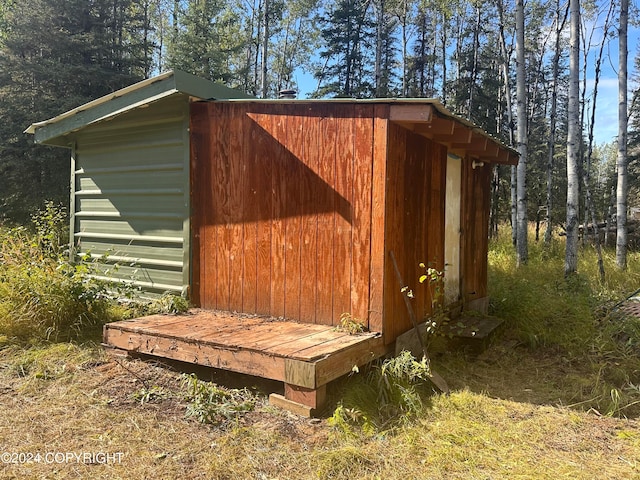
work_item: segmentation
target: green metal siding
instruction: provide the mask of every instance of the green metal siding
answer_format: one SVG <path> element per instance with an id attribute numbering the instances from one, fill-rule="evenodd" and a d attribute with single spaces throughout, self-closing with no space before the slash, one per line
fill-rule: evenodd
<path id="1" fill-rule="evenodd" d="M 168 292 L 186 295 L 189 282 L 189 141 L 188 128 L 189 100 L 187 96 L 178 94 L 124 114 L 112 120 L 84 128 L 74 135 L 72 186 L 72 233 L 77 253 L 99 259 L 96 277 L 130 283 L 152 296 Z"/>

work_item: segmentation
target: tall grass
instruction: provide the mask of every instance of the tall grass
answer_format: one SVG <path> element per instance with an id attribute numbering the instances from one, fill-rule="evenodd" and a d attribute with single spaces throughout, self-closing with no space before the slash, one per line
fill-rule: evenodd
<path id="1" fill-rule="evenodd" d="M 33 224 L 28 227 L 0 228 L 0 343 L 34 344 L 44 341 L 62 341 L 81 336 L 89 328 L 105 320 L 109 307 L 105 285 L 90 279 L 86 265 L 69 263 L 64 241 L 66 225 L 64 211 L 49 203 L 44 209 L 33 217 Z"/>
<path id="2" fill-rule="evenodd" d="M 602 412 L 626 415 L 640 412 L 640 319 L 625 314 L 618 308 L 621 301 L 640 288 L 640 252 L 628 252 L 628 268 L 624 272 L 615 266 L 615 250 L 604 250 L 605 280 L 601 280 L 598 272 L 597 255 L 593 246 L 587 243 L 580 247 L 578 273 L 568 278 L 564 278 L 564 240 L 556 239 L 548 247 L 541 242 L 529 244 L 529 260 L 527 265 L 516 268 L 510 236 L 505 233 L 491 244 L 489 255 L 489 291 L 491 296 L 490 313 L 506 320 L 507 334 L 533 350 L 543 349 L 554 352 L 581 370 L 582 376 L 576 383 L 576 398 L 583 398 L 579 403 Z"/>
<path id="3" fill-rule="evenodd" d="M 596 250 L 588 244 L 580 249 L 578 275 L 564 278 L 564 240 L 556 239 L 548 247 L 541 243 L 530 242 L 528 264 L 517 268 L 509 234 L 504 230 L 500 237 L 490 243 L 488 265 L 490 305 L 490 313 L 503 319 L 506 327 L 494 338 L 492 350 L 480 360 L 460 352 L 446 353 L 436 361 L 435 369 L 442 368 L 452 380 L 470 375 L 474 387 L 505 398 L 515 398 L 523 391 L 535 389 L 534 398 L 610 415 L 633 416 L 640 414 L 640 320 L 625 314 L 615 306 L 640 287 L 640 255 L 637 251 L 628 253 L 628 271 L 622 272 L 616 268 L 614 251 L 604 251 L 606 275 L 604 282 L 599 279 Z M 381 400 L 381 379 L 386 378 L 385 370 L 377 366 L 366 375 L 354 375 L 341 395 L 341 402 L 331 420 L 340 431 L 347 431 L 354 425 L 360 425 L 365 433 L 377 432 L 403 423 L 402 418 L 419 417 L 430 406 L 424 394 L 431 391 L 422 389 L 422 396 L 414 396 L 420 384 L 399 383 L 389 403 Z M 544 370 L 544 375 L 538 375 L 536 369 Z M 411 365 L 405 360 L 402 365 Z"/>
<path id="4" fill-rule="evenodd" d="M 555 346 L 571 352 L 580 353 L 591 347 L 595 339 L 601 334 L 604 320 L 615 318 L 619 325 L 633 323 L 633 319 L 625 319 L 612 308 L 640 287 L 640 253 L 628 252 L 628 271 L 620 271 L 615 265 L 615 252 L 605 250 L 603 256 L 606 273 L 604 283 L 599 278 L 595 249 L 588 244 L 580 248 L 578 273 L 568 278 L 564 278 L 564 240 L 556 239 L 547 247 L 542 242 L 530 243 L 528 264 L 517 268 L 509 235 L 504 234 L 490 243 L 489 254 L 489 290 L 491 298 L 491 313 L 506 320 L 512 333 L 518 335 L 520 340 L 531 346 Z"/>

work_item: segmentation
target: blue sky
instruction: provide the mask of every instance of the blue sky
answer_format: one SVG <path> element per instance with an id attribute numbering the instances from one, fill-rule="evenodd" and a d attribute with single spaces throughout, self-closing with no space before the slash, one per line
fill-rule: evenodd
<path id="1" fill-rule="evenodd" d="M 611 142 L 617 137 L 618 127 L 618 81 L 617 77 L 618 51 L 618 38 L 610 38 L 603 54 L 608 58 L 604 58 L 598 89 L 596 116 L 594 134 L 595 142 L 599 144 Z M 636 74 L 634 67 L 634 62 L 639 42 L 640 28 L 629 25 L 628 38 L 629 57 L 628 61 L 629 91 L 628 99 L 631 103 L 631 90 L 638 86 L 633 80 Z M 317 82 L 311 73 L 299 71 L 295 75 L 300 90 L 298 98 L 307 98 L 308 94 L 315 90 Z M 594 46 L 590 58 L 587 79 L 587 102 L 592 96 L 594 80 L 594 57 L 598 47 Z M 589 117 L 590 113 L 585 115 L 585 119 Z M 587 131 L 585 126 L 585 137 Z"/>
<path id="2" fill-rule="evenodd" d="M 608 46 L 605 50 L 605 54 L 609 56 L 603 63 L 598 92 L 594 138 L 598 144 L 611 142 L 617 137 L 618 129 L 618 80 L 617 76 L 618 66 L 618 39 L 614 38 L 609 41 Z M 636 73 L 634 66 L 640 32 L 637 27 L 630 26 L 628 32 L 628 47 L 629 51 L 628 66 L 628 102 L 632 100 L 631 91 L 639 86 L 634 80 Z M 594 77 L 592 68 L 588 75 L 588 95 L 592 92 Z"/>

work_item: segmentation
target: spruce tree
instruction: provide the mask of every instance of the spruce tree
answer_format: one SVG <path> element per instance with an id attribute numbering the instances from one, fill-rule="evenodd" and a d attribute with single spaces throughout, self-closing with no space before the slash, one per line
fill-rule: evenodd
<path id="1" fill-rule="evenodd" d="M 91 2 L 83 0 L 17 0 L 4 4 L 0 38 L 0 219 L 22 222 L 26 221 L 32 211 L 42 206 L 45 199 L 64 204 L 68 203 L 69 153 L 64 150 L 34 145 L 31 138 L 22 132 L 32 123 L 50 118 L 138 80 L 144 69 L 130 48 L 132 38 L 125 34 L 126 20 L 118 21 L 112 14 L 125 15 L 132 0 L 111 0 L 108 9 L 106 0 Z"/>
<path id="2" fill-rule="evenodd" d="M 317 68 L 315 76 L 318 80 L 318 87 L 314 94 L 315 97 L 330 96 L 364 98 L 373 96 L 375 89 L 371 68 L 371 40 L 376 38 L 372 30 L 374 26 L 370 18 L 370 2 L 366 0 L 339 0 L 328 13 L 327 17 L 321 21 L 322 28 L 321 33 L 325 45 L 320 54 L 321 65 Z"/>

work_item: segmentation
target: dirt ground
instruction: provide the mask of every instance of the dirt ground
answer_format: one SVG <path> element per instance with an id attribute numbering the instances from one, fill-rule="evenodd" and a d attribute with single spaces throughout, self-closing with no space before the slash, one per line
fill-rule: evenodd
<path id="1" fill-rule="evenodd" d="M 72 478 L 113 479 L 304 479 L 308 478 L 427 479 L 492 479 L 509 478 L 640 479 L 640 425 L 636 419 L 613 418 L 543 402 L 545 393 L 535 394 L 541 383 L 522 384 L 522 398 L 509 398 L 488 378 L 483 381 L 480 366 L 451 382 L 454 387 L 452 395 L 434 397 L 422 416 L 391 432 L 345 432 L 332 427 L 328 418 L 304 419 L 267 405 L 266 393 L 280 386 L 249 377 L 202 370 L 199 375 L 229 388 L 249 388 L 257 402 L 252 411 L 225 419 L 214 425 L 206 425 L 186 416 L 185 377 L 172 366 L 162 366 L 153 362 L 107 356 L 100 349 L 63 344 L 39 351 L 0 350 L 0 479 L 63 479 Z M 443 366 L 442 374 L 453 380 L 459 361 Z M 497 356 L 485 358 L 485 363 L 499 362 Z"/>

